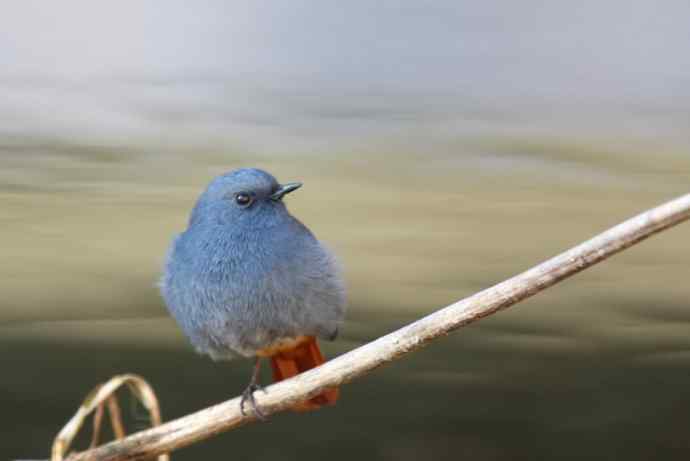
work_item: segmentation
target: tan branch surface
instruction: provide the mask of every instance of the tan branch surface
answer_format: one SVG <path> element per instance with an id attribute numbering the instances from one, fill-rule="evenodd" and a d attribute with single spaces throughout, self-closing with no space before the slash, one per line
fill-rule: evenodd
<path id="1" fill-rule="evenodd" d="M 577 246 L 512 278 L 439 310 L 413 323 L 336 358 L 319 367 L 267 388 L 267 393 L 256 392 L 257 403 L 266 415 L 278 412 L 319 393 L 326 388 L 346 383 L 384 364 L 420 348 L 428 342 L 465 325 L 506 308 L 657 233 L 690 218 L 690 193 L 636 216 Z M 175 450 L 255 420 L 253 415 L 242 416 L 239 405 L 240 399 L 235 398 L 154 428 L 140 432 L 97 448 L 70 456 L 69 461 L 95 460 L 104 461 L 139 460 Z"/>

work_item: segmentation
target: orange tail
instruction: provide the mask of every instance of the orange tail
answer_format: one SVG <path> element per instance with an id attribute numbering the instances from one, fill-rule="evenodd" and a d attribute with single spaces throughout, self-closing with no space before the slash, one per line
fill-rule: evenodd
<path id="1" fill-rule="evenodd" d="M 301 342 L 292 349 L 281 351 L 271 356 L 271 363 L 274 381 L 280 381 L 289 378 L 307 370 L 311 369 L 325 362 L 317 343 L 315 337 L 308 337 L 306 341 Z M 338 388 L 329 388 L 320 394 L 315 396 L 308 400 L 297 404 L 292 409 L 296 411 L 307 411 L 314 410 L 326 405 L 333 405 L 338 398 L 339 392 Z"/>

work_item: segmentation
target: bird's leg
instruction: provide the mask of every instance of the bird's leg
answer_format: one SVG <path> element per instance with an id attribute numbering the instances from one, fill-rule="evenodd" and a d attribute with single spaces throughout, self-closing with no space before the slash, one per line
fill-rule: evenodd
<path id="1" fill-rule="evenodd" d="M 244 406 L 246 401 L 248 401 L 257 417 L 262 420 L 265 419 L 265 415 L 260 411 L 257 405 L 253 394 L 257 390 L 267 391 L 258 383 L 261 367 L 261 358 L 257 356 L 255 362 L 250 380 L 248 385 L 243 392 L 240 404 L 241 414 L 246 417 Z"/>

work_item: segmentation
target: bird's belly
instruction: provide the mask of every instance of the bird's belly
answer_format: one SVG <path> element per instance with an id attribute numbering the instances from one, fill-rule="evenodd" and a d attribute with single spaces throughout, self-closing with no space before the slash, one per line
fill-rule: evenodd
<path id="1" fill-rule="evenodd" d="M 171 273 L 164 291 L 168 307 L 198 352 L 209 355 L 216 360 L 222 360 L 236 356 L 270 356 L 286 348 L 292 348 L 300 344 L 309 336 L 330 337 L 337 328 L 337 308 L 339 301 L 336 296 L 329 296 L 335 290 L 318 279 L 295 276 L 292 265 L 285 268 L 273 266 L 253 271 L 251 277 L 247 276 L 246 264 L 235 261 L 224 265 L 215 260 L 215 264 L 202 264 L 207 270 L 195 272 L 193 277 L 178 277 L 176 273 Z M 326 267 L 323 272 L 330 272 Z"/>

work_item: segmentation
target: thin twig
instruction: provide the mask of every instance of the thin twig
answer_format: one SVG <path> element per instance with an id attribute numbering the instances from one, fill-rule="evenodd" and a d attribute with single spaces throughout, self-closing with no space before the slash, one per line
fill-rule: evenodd
<path id="1" fill-rule="evenodd" d="M 643 213 L 519 275 L 433 313 L 411 324 L 334 359 L 317 368 L 268 387 L 266 393 L 257 393 L 256 398 L 263 412 L 268 415 L 288 408 L 321 392 L 326 388 L 343 384 L 363 375 L 374 369 L 407 353 L 418 349 L 428 342 L 465 325 L 506 308 L 659 232 L 690 218 L 690 193 Z M 84 461 L 88 459 L 103 461 L 137 460 L 172 451 L 208 438 L 222 432 L 256 420 L 254 415 L 243 416 L 240 411 L 240 398 L 235 398 L 151 429 L 146 430 L 89 451 L 70 456 L 69 461 Z"/>
<path id="2" fill-rule="evenodd" d="M 126 434 L 119 405 L 117 399 L 116 394 L 112 394 L 107 400 L 107 402 L 110 418 L 112 430 L 114 435 L 117 440 L 120 440 L 124 438 Z"/>
<path id="3" fill-rule="evenodd" d="M 104 406 L 102 402 L 96 407 L 93 419 L 92 439 L 88 448 L 92 449 L 98 446 L 102 424 L 102 418 L 104 410 Z"/>
<path id="4" fill-rule="evenodd" d="M 107 402 L 114 434 L 117 439 L 122 439 L 125 435 L 124 427 L 122 423 L 121 413 L 114 394 L 121 386 L 126 385 L 148 410 L 152 426 L 159 426 L 161 422 L 159 404 L 151 386 L 141 377 L 131 374 L 116 375 L 106 382 L 98 385 L 89 393 L 74 415 L 57 435 L 54 441 L 51 452 L 51 461 L 62 461 L 67 453 L 72 442 L 89 415 L 95 411 L 94 420 L 94 432 L 91 442 L 92 446 L 98 443 L 105 403 Z M 164 453 L 158 453 L 158 461 L 169 461 L 169 456 Z M 88 460 L 98 460 L 98 455 L 87 455 Z M 82 453 L 91 453 L 96 449 L 94 448 Z"/>

